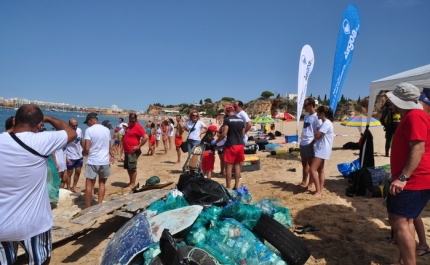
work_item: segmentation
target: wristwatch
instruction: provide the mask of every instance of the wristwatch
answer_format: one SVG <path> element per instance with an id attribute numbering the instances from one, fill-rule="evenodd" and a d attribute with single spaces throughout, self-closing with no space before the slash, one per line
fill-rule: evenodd
<path id="1" fill-rule="evenodd" d="M 402 182 L 407 181 L 410 179 L 406 176 L 407 175 L 401 174 L 398 179 Z"/>

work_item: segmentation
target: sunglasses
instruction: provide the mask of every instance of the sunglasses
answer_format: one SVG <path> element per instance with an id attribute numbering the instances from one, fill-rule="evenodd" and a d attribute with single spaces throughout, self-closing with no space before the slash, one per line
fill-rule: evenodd
<path id="1" fill-rule="evenodd" d="M 193 117 L 198 117 L 198 115 L 190 115 Z"/>

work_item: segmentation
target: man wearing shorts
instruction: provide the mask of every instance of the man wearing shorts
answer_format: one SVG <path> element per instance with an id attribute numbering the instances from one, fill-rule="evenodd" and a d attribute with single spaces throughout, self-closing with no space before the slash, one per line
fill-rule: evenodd
<path id="1" fill-rule="evenodd" d="M 98 200 L 98 204 L 102 203 L 105 193 L 105 186 L 107 179 L 111 174 L 110 161 L 113 161 L 113 156 L 110 145 L 110 131 L 106 125 L 98 124 L 98 120 L 96 112 L 88 114 L 84 123 L 90 127 L 85 131 L 84 142 L 83 155 L 87 157 L 85 171 L 86 184 L 85 193 L 85 197 L 86 207 L 90 207 L 95 184 L 95 180 L 98 174 L 99 179 Z"/>
<path id="2" fill-rule="evenodd" d="M 72 192 L 78 192 L 76 187 L 81 173 L 81 169 L 83 164 L 82 147 L 83 141 L 83 137 L 82 130 L 78 127 L 78 123 L 76 119 L 72 118 L 69 121 L 70 127 L 76 131 L 77 137 L 70 143 L 66 147 L 66 159 L 67 169 L 68 181 L 69 181 L 68 185 L 71 189 Z M 72 178 L 73 172 L 74 170 L 73 182 L 71 186 L 70 183 Z"/>
<path id="3" fill-rule="evenodd" d="M 52 251 L 51 227 L 53 223 L 50 203 L 47 191 L 47 170 L 48 156 L 76 138 L 76 132 L 67 123 L 49 116 L 44 116 L 40 108 L 35 105 L 23 105 L 16 111 L 15 124 L 13 131 L 16 140 L 8 133 L 0 134 L 0 255 L 0 264 L 12 264 L 16 261 L 18 246 L 24 247 L 29 264 L 49 264 Z M 40 132 L 43 122 L 49 123 L 57 130 Z M 30 147 L 26 149 L 22 146 Z"/>
<path id="4" fill-rule="evenodd" d="M 136 113 L 130 113 L 129 118 L 129 123 L 123 139 L 124 154 L 125 158 L 124 165 L 124 169 L 128 169 L 127 170 L 129 177 L 129 183 L 125 189 L 132 190 L 136 186 L 137 170 L 137 160 L 141 153 L 140 148 L 147 142 L 148 138 L 144 128 L 138 123 Z"/>
<path id="5" fill-rule="evenodd" d="M 216 142 L 217 144 L 227 137 L 224 147 L 224 160 L 226 164 L 226 187 L 231 189 L 231 182 L 233 167 L 235 174 L 235 180 L 234 189 L 239 188 L 240 177 L 241 171 L 241 167 L 244 160 L 244 143 L 243 139 L 245 132 L 245 127 L 243 119 L 235 115 L 235 110 L 233 106 L 227 105 L 225 109 L 226 117 L 223 123 L 223 129 L 221 135 L 217 138 Z"/>
<path id="6" fill-rule="evenodd" d="M 244 125 L 245 131 L 243 139 L 245 145 L 247 144 L 248 138 L 248 132 L 251 128 L 252 127 L 252 123 L 249 117 L 245 111 L 243 109 L 244 105 L 242 101 L 238 100 L 235 100 L 233 106 L 235 110 L 235 114 L 244 121 Z"/>
<path id="7" fill-rule="evenodd" d="M 396 236 L 398 246 L 400 253 L 399 263 L 407 265 L 410 264 L 416 264 L 416 248 L 414 223 L 414 219 L 418 217 L 430 198 L 430 117 L 423 109 L 422 105 L 418 101 L 420 94 L 419 89 L 413 85 L 408 83 L 400 83 L 393 91 L 387 93 L 387 97 L 395 106 L 395 110 L 400 114 L 402 118 L 395 132 L 392 143 L 392 151 L 390 159 L 392 178 L 392 182 L 389 189 L 389 194 L 387 198 L 387 209 L 389 216 L 389 221 Z"/>
<path id="8" fill-rule="evenodd" d="M 307 186 L 310 191 L 312 183 L 310 179 L 308 185 L 309 171 L 310 165 L 315 154 L 314 147 L 311 143 L 314 137 L 322 123 L 320 119 L 318 119 L 315 108 L 315 100 L 312 98 L 307 98 L 304 102 L 304 109 L 307 113 L 304 118 L 303 129 L 301 134 L 300 149 L 300 154 L 302 166 L 302 181 L 299 186 L 306 188 Z"/>

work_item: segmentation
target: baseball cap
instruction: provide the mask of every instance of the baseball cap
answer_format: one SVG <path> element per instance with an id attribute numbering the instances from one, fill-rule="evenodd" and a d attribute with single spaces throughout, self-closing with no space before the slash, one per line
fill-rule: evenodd
<path id="1" fill-rule="evenodd" d="M 113 128 L 109 120 L 106 120 L 102 122 L 102 125 L 108 128 L 109 129 L 113 129 Z"/>
<path id="2" fill-rule="evenodd" d="M 87 124 L 88 121 L 93 118 L 97 118 L 97 113 L 91 112 L 93 113 L 89 113 L 86 117 L 86 121 L 85 119 L 84 124 Z"/>
<path id="3" fill-rule="evenodd" d="M 227 112 L 231 111 L 234 111 L 234 107 L 232 105 L 228 105 L 225 107 L 225 111 Z"/>
<path id="4" fill-rule="evenodd" d="M 430 98 L 429 100 L 430 94 L 430 88 L 423 88 L 423 92 L 420 97 L 419 100 L 426 104 L 426 105 L 430 106 Z"/>
<path id="5" fill-rule="evenodd" d="M 210 125 L 208 128 L 209 131 L 215 131 L 216 132 L 218 130 L 216 126 L 214 125 Z"/>
<path id="6" fill-rule="evenodd" d="M 128 124 L 127 123 L 123 123 L 122 127 L 123 126 L 124 127 L 128 127 Z"/>
<path id="7" fill-rule="evenodd" d="M 415 86 L 409 83 L 403 82 L 405 83 L 399 83 L 393 91 L 387 92 L 387 96 L 392 103 L 398 107 L 402 109 L 410 110 L 411 109 L 423 109 L 422 105 L 420 104 L 418 100 L 420 96 L 420 92 L 418 88 Z"/>

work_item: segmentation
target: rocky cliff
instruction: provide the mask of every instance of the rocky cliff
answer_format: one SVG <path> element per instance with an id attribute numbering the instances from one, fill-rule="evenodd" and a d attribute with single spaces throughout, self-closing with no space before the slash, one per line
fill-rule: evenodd
<path id="1" fill-rule="evenodd" d="M 293 100 L 289 100 L 285 98 L 265 99 L 259 98 L 245 103 L 244 108 L 250 117 L 253 118 L 263 115 L 272 115 L 275 113 L 279 113 L 288 112 L 295 116 L 297 113 L 297 103 Z M 211 103 L 207 103 L 200 105 L 182 105 L 171 108 L 165 108 L 154 105 L 150 105 L 147 110 L 147 113 L 151 115 L 156 115 L 160 114 L 161 110 L 177 110 L 184 114 L 188 114 L 193 109 L 210 114 L 214 114 L 223 112 L 226 106 L 233 103 L 232 102 L 222 101 Z M 346 101 L 339 105 L 335 115 L 335 120 L 342 120 L 348 117 L 356 115 L 367 115 L 367 110 L 368 98 L 364 98 L 361 102 L 350 100 Z M 379 118 L 386 100 L 385 91 L 381 91 L 376 100 L 373 114 L 372 117 Z M 305 112 L 301 114 L 304 116 Z"/>

